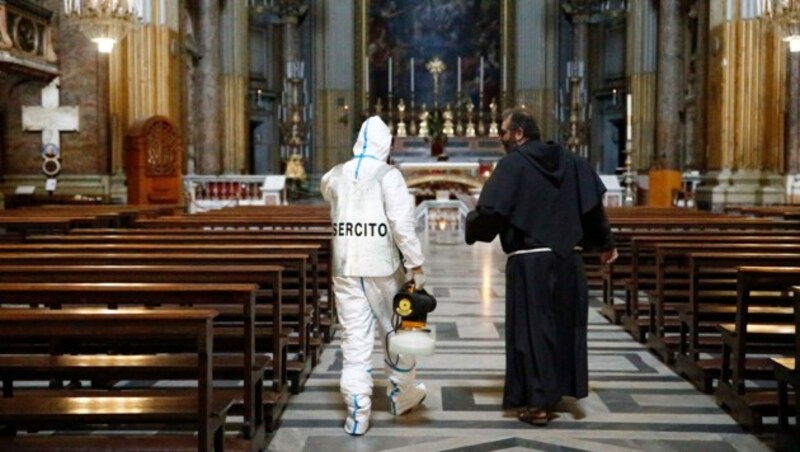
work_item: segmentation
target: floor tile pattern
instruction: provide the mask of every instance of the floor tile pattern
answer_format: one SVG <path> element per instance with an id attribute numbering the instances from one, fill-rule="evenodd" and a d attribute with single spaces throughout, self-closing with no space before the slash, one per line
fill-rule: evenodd
<path id="1" fill-rule="evenodd" d="M 547 428 L 535 428 L 517 421 L 514 414 L 501 409 L 504 363 L 504 281 L 505 257 L 496 242 L 477 246 L 433 244 L 426 245 L 428 259 L 425 265 L 428 290 L 432 290 L 440 303 L 429 319 L 437 332 L 437 355 L 419 359 L 419 377 L 429 388 L 424 406 L 403 417 L 395 418 L 389 414 L 382 371 L 383 365 L 377 341 L 373 357 L 376 380 L 371 428 L 365 437 L 351 438 L 342 431 L 345 410 L 337 387 L 342 358 L 337 339 L 326 349 L 304 392 L 292 399 L 280 429 L 269 444 L 272 451 L 467 451 L 480 452 L 530 450 L 553 451 L 760 451 L 769 449 L 759 438 L 744 431 L 706 395 L 702 394 L 658 360 L 620 328 L 610 324 L 598 314 L 596 301 L 590 313 L 589 338 L 590 368 L 590 396 L 581 400 L 563 400 L 557 417 Z"/>

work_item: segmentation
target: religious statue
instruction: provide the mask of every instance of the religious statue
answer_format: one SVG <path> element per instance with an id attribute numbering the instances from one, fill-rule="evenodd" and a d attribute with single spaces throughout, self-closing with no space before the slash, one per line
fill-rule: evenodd
<path id="1" fill-rule="evenodd" d="M 448 137 L 452 137 L 455 133 L 454 128 L 453 117 L 453 113 L 449 104 L 448 103 L 442 115 L 444 121 L 442 131 L 443 134 Z"/>
<path id="2" fill-rule="evenodd" d="M 398 114 L 398 121 L 396 133 L 396 137 L 407 137 L 406 123 L 404 122 L 405 116 L 405 111 L 406 107 L 403 99 L 401 98 L 397 106 Z"/>
<path id="3" fill-rule="evenodd" d="M 430 115 L 425 104 L 423 104 L 419 118 L 420 122 L 419 127 L 419 131 L 418 136 L 422 138 L 428 137 L 429 132 L 429 128 L 428 123 Z"/>
<path id="4" fill-rule="evenodd" d="M 302 154 L 293 153 L 289 158 L 286 165 L 285 175 L 287 179 L 292 179 L 300 181 L 303 181 L 307 179 L 307 175 L 304 167 Z"/>
<path id="5" fill-rule="evenodd" d="M 467 121 L 465 136 L 468 137 L 476 137 L 476 132 L 475 125 L 473 121 L 474 108 L 474 104 L 470 101 L 468 101 L 467 106 L 467 113 L 468 123 Z"/>
<path id="6" fill-rule="evenodd" d="M 498 107 L 496 103 L 494 97 L 489 105 L 490 111 L 490 123 L 488 137 L 499 137 L 499 127 L 497 121 L 497 111 Z"/>

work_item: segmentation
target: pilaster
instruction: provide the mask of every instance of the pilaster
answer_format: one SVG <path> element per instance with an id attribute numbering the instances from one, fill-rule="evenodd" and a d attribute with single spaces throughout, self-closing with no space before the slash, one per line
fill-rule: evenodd
<path id="1" fill-rule="evenodd" d="M 785 47 L 773 28 L 760 19 L 755 8 L 746 8 L 738 2 L 726 2 L 716 1 L 711 4 L 711 15 L 708 112 L 708 169 L 757 170 L 772 172 L 781 172 L 783 166 L 784 148 L 784 110 L 786 95 L 786 68 Z"/>
<path id="2" fill-rule="evenodd" d="M 181 65 L 178 44 L 179 40 L 178 2 L 161 2 L 151 0 L 150 15 L 146 23 L 130 32 L 109 57 L 109 126 L 111 133 L 111 153 L 110 174 L 122 174 L 124 165 L 123 150 L 124 139 L 128 129 L 137 120 L 160 114 L 171 119 L 178 127 L 182 127 Z"/>
<path id="3" fill-rule="evenodd" d="M 247 2 L 231 1 L 225 3 L 221 16 L 221 48 L 224 49 L 221 56 L 222 69 L 220 78 L 222 129 L 222 139 L 220 144 L 222 152 L 222 173 L 227 174 L 239 174 L 248 170 L 248 120 L 249 52 L 249 19 Z"/>
<path id="4" fill-rule="evenodd" d="M 626 63 L 628 82 L 628 92 L 632 95 L 633 151 L 632 159 L 633 167 L 638 171 L 646 171 L 651 165 L 652 159 L 656 152 L 655 139 L 656 83 L 658 17 L 653 2 L 645 1 L 629 2 L 627 21 Z"/>

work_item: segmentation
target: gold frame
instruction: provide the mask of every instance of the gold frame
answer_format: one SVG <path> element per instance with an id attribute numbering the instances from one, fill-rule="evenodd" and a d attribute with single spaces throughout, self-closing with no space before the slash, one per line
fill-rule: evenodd
<path id="1" fill-rule="evenodd" d="M 512 106 L 516 95 L 516 62 L 515 29 L 513 25 L 516 7 L 516 0 L 500 0 L 501 26 L 501 58 L 505 58 L 507 63 L 507 90 L 503 99 L 497 99 L 501 110 L 510 107 L 505 103 L 509 101 Z M 365 83 L 363 77 L 364 69 L 363 64 L 367 42 L 367 27 L 368 13 L 370 0 L 356 0 L 354 23 L 355 71 L 355 80 L 354 84 L 355 94 L 355 112 L 359 114 L 365 111 L 367 106 L 366 94 L 364 90 Z"/>

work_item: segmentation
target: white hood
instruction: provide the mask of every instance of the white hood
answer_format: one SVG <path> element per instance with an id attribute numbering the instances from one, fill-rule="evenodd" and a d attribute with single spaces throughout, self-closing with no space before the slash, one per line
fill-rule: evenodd
<path id="1" fill-rule="evenodd" d="M 353 153 L 356 158 L 363 153 L 385 163 L 389 155 L 392 139 L 392 135 L 390 130 L 378 115 L 371 117 L 364 121 L 358 134 L 356 142 L 353 147 Z"/>

